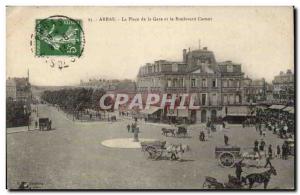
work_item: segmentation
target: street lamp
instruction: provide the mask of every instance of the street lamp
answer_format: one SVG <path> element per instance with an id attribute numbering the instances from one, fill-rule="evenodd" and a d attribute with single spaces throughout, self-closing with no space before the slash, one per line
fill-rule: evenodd
<path id="1" fill-rule="evenodd" d="M 27 119 L 27 124 L 28 130 L 29 132 L 29 122 L 30 122 L 29 118 L 29 114 L 27 108 L 27 107 L 25 104 L 23 108 L 24 108 L 24 113 Z"/>

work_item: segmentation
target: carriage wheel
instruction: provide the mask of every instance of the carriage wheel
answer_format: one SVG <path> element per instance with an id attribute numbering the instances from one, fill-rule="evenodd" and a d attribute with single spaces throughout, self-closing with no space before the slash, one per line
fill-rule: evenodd
<path id="1" fill-rule="evenodd" d="M 232 167 L 234 165 L 235 159 L 234 155 L 232 153 L 228 152 L 224 152 L 220 154 L 219 157 L 219 162 L 222 167 Z"/>
<path id="2" fill-rule="evenodd" d="M 144 150 L 147 152 L 149 160 L 150 159 L 157 159 L 162 155 L 162 151 L 158 150 L 154 147 L 153 146 L 149 146 Z"/>

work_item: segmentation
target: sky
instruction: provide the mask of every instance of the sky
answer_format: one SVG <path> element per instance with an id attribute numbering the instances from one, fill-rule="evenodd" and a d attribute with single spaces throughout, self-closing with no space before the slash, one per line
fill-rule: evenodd
<path id="1" fill-rule="evenodd" d="M 79 84 L 80 80 L 87 80 L 91 78 L 124 78 L 135 79 L 140 66 L 146 63 L 161 59 L 177 61 L 182 61 L 182 48 L 198 49 L 201 39 L 201 47 L 205 47 L 214 52 L 217 62 L 228 60 L 242 64 L 242 71 L 251 78 L 265 78 L 269 83 L 278 72 L 294 69 L 293 58 L 294 60 L 293 13 L 292 7 L 7 7 L 6 52 L 6 77 L 25 77 L 29 68 L 30 76 L 30 82 L 34 85 L 72 85 Z M 63 15 L 76 19 L 82 20 L 85 39 L 84 51 L 82 56 L 74 62 L 70 62 L 70 58 L 62 57 L 58 59 L 54 57 L 54 60 L 65 60 L 69 67 L 61 70 L 50 67 L 49 60 L 34 55 L 34 44 L 30 46 L 35 27 L 35 20 L 46 18 L 52 15 Z M 176 19 L 176 17 L 197 18 L 212 18 L 208 21 L 170 21 L 170 17 Z M 116 21 L 94 21 L 100 17 L 114 17 Z M 168 21 L 153 21 L 156 18 L 168 18 Z M 122 21 L 122 17 L 126 19 L 130 17 L 140 20 Z M 142 16 L 146 21 L 141 21 Z M 152 21 L 147 21 L 148 16 Z"/>

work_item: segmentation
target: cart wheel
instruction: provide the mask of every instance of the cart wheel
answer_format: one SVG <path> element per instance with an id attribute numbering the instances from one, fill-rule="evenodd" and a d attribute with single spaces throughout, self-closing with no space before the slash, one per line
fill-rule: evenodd
<path id="1" fill-rule="evenodd" d="M 155 147 L 151 146 L 147 146 L 149 147 L 146 147 L 145 151 L 146 151 L 148 155 L 148 159 L 156 159 L 156 155 L 157 151 Z"/>
<path id="2" fill-rule="evenodd" d="M 224 152 L 220 154 L 219 157 L 219 162 L 222 167 L 232 167 L 234 165 L 235 159 L 234 155 L 232 153 L 228 152 Z"/>

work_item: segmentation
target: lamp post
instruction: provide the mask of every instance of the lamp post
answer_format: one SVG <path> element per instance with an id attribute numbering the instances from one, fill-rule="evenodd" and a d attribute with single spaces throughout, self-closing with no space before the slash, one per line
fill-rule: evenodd
<path id="1" fill-rule="evenodd" d="M 27 108 L 27 107 L 25 104 L 23 108 L 24 108 L 24 113 L 27 119 L 27 126 L 29 132 L 29 121 L 30 123 L 29 114 Z"/>

